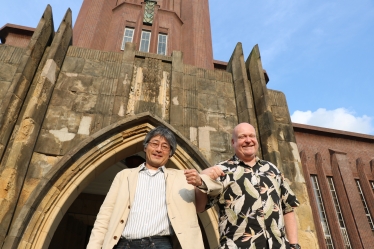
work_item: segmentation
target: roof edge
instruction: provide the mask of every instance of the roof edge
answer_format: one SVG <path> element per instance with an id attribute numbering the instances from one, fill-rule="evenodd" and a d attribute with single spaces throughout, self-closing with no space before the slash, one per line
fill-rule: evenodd
<path id="1" fill-rule="evenodd" d="M 6 24 L 2 27 L 1 26 L 0 31 L 7 28 L 15 29 L 23 31 L 29 31 L 34 32 L 35 30 L 35 28 L 34 28 L 20 25 L 8 23 Z"/>
<path id="2" fill-rule="evenodd" d="M 334 129 L 327 128 L 309 125 L 296 123 L 292 123 L 293 126 L 295 131 L 299 131 L 311 133 L 315 133 L 313 134 L 320 133 L 329 134 L 335 136 L 346 137 L 353 138 L 354 137 L 359 139 L 370 140 L 374 141 L 374 136 L 372 135 L 358 133 Z"/>

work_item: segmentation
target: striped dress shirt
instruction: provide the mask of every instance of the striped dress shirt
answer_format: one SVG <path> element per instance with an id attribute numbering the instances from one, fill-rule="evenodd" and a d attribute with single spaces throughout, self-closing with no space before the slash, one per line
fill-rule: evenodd
<path id="1" fill-rule="evenodd" d="M 140 168 L 134 201 L 125 227 L 122 236 L 128 239 L 138 239 L 151 236 L 166 236 L 172 234 L 172 227 L 167 213 L 166 196 L 166 184 L 164 171 L 166 166 L 161 166 L 158 170 L 152 173 L 145 166 L 144 162 Z"/>

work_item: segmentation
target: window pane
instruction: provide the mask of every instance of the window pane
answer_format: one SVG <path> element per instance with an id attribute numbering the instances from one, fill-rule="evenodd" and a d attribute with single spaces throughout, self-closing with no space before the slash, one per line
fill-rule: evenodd
<path id="1" fill-rule="evenodd" d="M 158 37 L 158 48 L 157 53 L 162 55 L 166 55 L 167 53 L 167 35 L 163 34 L 159 34 Z"/>
<path id="2" fill-rule="evenodd" d="M 141 39 L 140 48 L 139 50 L 145 52 L 149 52 L 149 48 L 150 42 L 151 32 L 147 31 L 142 31 Z"/>
<path id="3" fill-rule="evenodd" d="M 125 47 L 125 43 L 127 42 L 131 42 L 133 41 L 134 29 L 135 28 L 130 28 L 126 27 L 125 30 L 122 44 L 121 49 L 123 50 Z"/>

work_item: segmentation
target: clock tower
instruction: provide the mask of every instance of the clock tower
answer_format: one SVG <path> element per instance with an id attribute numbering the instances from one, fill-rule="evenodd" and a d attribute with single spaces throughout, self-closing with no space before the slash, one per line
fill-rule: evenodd
<path id="1" fill-rule="evenodd" d="M 183 63 L 208 69 L 213 69 L 213 58 L 209 8 L 208 0 L 160 0 L 156 1 L 144 0 L 84 0 L 74 27 L 73 40 L 73 46 L 89 48 L 99 50 L 118 52 L 123 50 L 126 42 L 133 42 L 136 46 L 137 50 L 145 52 L 170 56 L 174 50 L 183 52 Z"/>

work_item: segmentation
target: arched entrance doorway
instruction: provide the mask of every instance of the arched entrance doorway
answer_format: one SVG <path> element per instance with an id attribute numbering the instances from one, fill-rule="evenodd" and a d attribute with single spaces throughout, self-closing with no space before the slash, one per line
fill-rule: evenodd
<path id="1" fill-rule="evenodd" d="M 25 214 L 30 212 L 30 218 L 23 223 L 24 229 L 20 228 L 24 231 L 20 236 L 18 248 L 48 248 L 53 239 L 56 230 L 73 203 L 86 187 L 105 171 L 125 158 L 135 154 L 143 150 L 142 143 L 146 134 L 154 127 L 160 125 L 166 126 L 174 132 L 177 138 L 178 146 L 175 154 L 166 166 L 181 169 L 193 168 L 200 170 L 209 166 L 198 150 L 176 130 L 168 124 L 157 118 L 147 113 L 129 118 L 112 125 L 91 136 L 65 155 L 47 176 L 37 187 L 22 211 Z M 207 237 L 207 242 L 210 248 L 214 248 L 218 245 L 217 220 L 217 215 L 212 209 L 199 215 L 202 229 Z"/>

